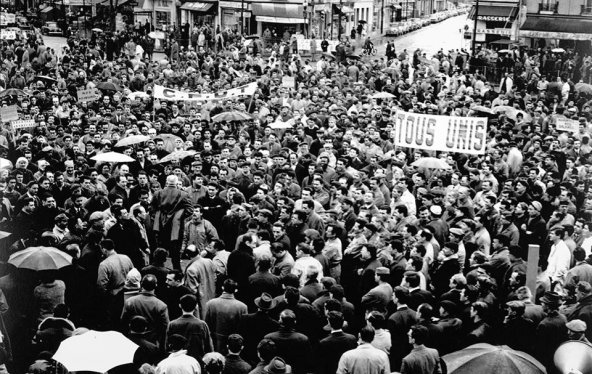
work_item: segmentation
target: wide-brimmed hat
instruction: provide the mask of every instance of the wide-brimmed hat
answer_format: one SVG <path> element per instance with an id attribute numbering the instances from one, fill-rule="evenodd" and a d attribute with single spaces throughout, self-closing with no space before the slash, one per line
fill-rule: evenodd
<path id="1" fill-rule="evenodd" d="M 256 306 L 260 309 L 265 310 L 269 310 L 274 308 L 276 304 L 276 302 L 270 294 L 266 293 L 262 293 L 260 297 L 256 298 L 254 302 Z"/>
<path id="2" fill-rule="evenodd" d="M 264 368 L 266 373 L 273 374 L 288 374 L 292 373 L 292 369 L 290 365 L 286 364 L 286 362 L 280 357 L 277 357 L 277 356 L 272 359 L 268 365 Z"/>
<path id="3" fill-rule="evenodd" d="M 551 291 L 547 291 L 541 299 L 540 298 L 541 303 L 549 304 L 554 305 L 560 305 L 561 301 L 561 296 L 556 292 Z"/>

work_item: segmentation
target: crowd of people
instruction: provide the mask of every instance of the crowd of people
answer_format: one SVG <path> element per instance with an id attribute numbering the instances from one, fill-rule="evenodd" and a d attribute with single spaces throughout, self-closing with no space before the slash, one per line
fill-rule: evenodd
<path id="1" fill-rule="evenodd" d="M 205 44 L 155 61 L 124 39 L 118 41 L 69 39 L 62 51 L 55 51 L 33 38 L 1 42 L 0 106 L 18 105 L 19 118 L 34 120 L 34 127 L 14 130 L 6 121 L 0 130 L 0 229 L 4 231 L 3 275 L 0 281 L 0 372 L 21 373 L 68 372 L 51 358 L 64 339 L 93 330 L 118 330 L 139 346 L 133 363 L 112 369 L 109 373 L 320 373 L 444 373 L 443 356 L 476 343 L 502 344 L 530 354 L 552 371 L 554 351 L 565 341 L 592 339 L 592 285 L 591 95 L 574 87 L 589 76 L 590 56 L 515 48 L 500 81 L 487 81 L 463 51 L 441 51 L 430 57 L 419 51 L 397 51 L 391 42 L 385 55 L 361 59 L 339 52 L 312 62 L 297 55 L 247 50 L 243 41 L 223 52 Z M 477 155 L 396 146 L 396 117 L 402 111 L 434 115 L 488 117 L 485 153 Z M 31 272 L 6 264 L 9 255 L 33 246 L 55 247 L 71 256 L 73 265 L 58 270 Z M 167 101 L 153 98 L 154 85 L 200 93 L 213 93 L 256 81 L 255 95 L 214 101 Z M 527 287 L 528 245 L 540 247 L 536 290 Z M 441 159 L 448 167 L 436 170 L 414 167 L 413 162 L 429 156 Z M 112 150 L 132 158 L 134 162 L 96 162 L 95 158 Z M 215 115 L 230 111 L 247 112 L 249 120 L 213 121 Z M 558 131 L 559 119 L 577 121 L 578 131 Z M 101 92 L 95 101 L 79 101 L 78 90 Z M 134 135 L 145 135 L 145 141 L 120 147 L 116 143 Z M 491 110 L 499 106 L 513 106 L 515 115 Z M 372 98 L 376 92 L 391 93 L 393 98 Z M 283 85 L 285 76 L 294 77 L 294 87 Z M 556 69 L 558 59 L 567 69 Z"/>

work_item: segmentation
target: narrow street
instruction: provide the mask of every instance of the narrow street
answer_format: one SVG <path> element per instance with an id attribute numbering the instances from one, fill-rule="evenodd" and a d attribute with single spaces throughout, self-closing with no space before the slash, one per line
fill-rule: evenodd
<path id="1" fill-rule="evenodd" d="M 379 56 L 384 55 L 386 50 L 385 43 L 390 40 L 395 40 L 396 51 L 400 51 L 406 49 L 411 52 L 418 48 L 430 55 L 435 53 L 442 48 L 446 51 L 453 49 L 467 48 L 463 42 L 461 30 L 465 24 L 466 14 L 462 14 L 412 32 L 398 37 L 380 37 L 374 42 L 377 47 Z M 66 45 L 66 39 L 62 37 L 52 36 L 44 36 L 45 44 L 58 52 L 61 52 L 61 48 Z M 154 58 L 161 59 L 164 55 L 161 53 L 155 53 Z"/>
<path id="2" fill-rule="evenodd" d="M 388 40 L 395 40 L 395 47 L 397 52 L 406 49 L 411 52 L 418 48 L 430 55 L 434 54 L 441 49 L 445 51 L 452 49 L 466 48 L 463 42 L 461 30 L 464 26 L 466 18 L 466 14 L 460 15 L 409 33 L 398 37 L 383 37 L 379 39 L 380 43 L 376 43 L 379 55 L 383 55 L 386 49 L 385 45 Z"/>

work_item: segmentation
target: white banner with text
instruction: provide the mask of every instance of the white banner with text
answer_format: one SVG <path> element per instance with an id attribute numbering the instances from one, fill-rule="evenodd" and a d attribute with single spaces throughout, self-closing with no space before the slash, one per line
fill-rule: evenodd
<path id="1" fill-rule="evenodd" d="M 433 115 L 402 112 L 397 112 L 395 123 L 395 145 L 405 147 L 436 151 L 457 152 L 471 154 L 484 154 L 486 146 L 487 124 L 487 118 L 475 117 L 464 117 Z"/>
<path id="2" fill-rule="evenodd" d="M 250 96 L 254 94 L 257 88 L 257 83 L 251 83 L 249 84 L 226 90 L 223 90 L 216 93 L 208 93 L 186 92 L 168 88 L 157 85 L 154 86 L 154 98 L 167 100 L 180 101 L 201 101 L 224 100 L 245 96 Z"/>

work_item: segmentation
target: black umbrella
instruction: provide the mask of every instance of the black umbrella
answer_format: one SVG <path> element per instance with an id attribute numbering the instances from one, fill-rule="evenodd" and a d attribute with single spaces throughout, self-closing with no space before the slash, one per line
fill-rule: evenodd
<path id="1" fill-rule="evenodd" d="M 119 86 L 116 84 L 112 82 L 102 82 L 96 85 L 97 88 L 106 91 L 123 91 L 123 89 Z"/>

